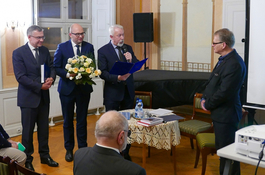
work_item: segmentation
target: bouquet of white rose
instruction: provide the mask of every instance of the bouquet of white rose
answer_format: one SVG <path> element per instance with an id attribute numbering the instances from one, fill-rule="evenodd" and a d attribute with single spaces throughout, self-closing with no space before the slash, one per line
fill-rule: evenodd
<path id="1" fill-rule="evenodd" d="M 94 77 L 96 77 L 100 75 L 101 73 L 101 71 L 97 69 L 96 70 L 96 66 L 92 58 L 93 58 L 93 55 L 91 54 L 87 56 L 83 55 L 81 56 L 77 56 L 77 55 L 72 58 L 70 58 L 69 57 L 68 62 L 65 67 L 68 73 L 72 74 L 76 74 L 76 76 L 74 77 L 70 77 L 69 79 L 74 81 L 77 85 L 81 84 L 85 85 L 86 83 L 90 85 L 95 84 L 96 86 L 96 83 L 91 79 Z"/>

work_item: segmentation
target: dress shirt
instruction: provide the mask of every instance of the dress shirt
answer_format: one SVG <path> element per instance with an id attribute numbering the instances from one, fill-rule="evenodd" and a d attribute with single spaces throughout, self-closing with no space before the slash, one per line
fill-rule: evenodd
<path id="1" fill-rule="evenodd" d="M 101 145 L 97 143 L 96 144 L 97 146 L 109 149 L 111 149 L 119 153 L 120 154 L 119 150 L 115 148 L 102 145 Z"/>

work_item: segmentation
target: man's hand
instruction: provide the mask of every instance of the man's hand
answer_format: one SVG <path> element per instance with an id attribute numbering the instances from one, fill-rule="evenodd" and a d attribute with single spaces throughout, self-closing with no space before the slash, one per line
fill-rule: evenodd
<path id="1" fill-rule="evenodd" d="M 132 74 L 128 73 L 124 75 L 118 75 L 118 80 L 121 81 L 126 81 L 126 79 Z"/>
<path id="2" fill-rule="evenodd" d="M 12 143 L 12 147 L 18 149 L 18 147 L 17 143 Z"/>
<path id="3" fill-rule="evenodd" d="M 52 77 L 50 77 L 46 79 L 45 82 L 46 83 L 51 84 L 51 86 L 54 80 Z"/>
<path id="4" fill-rule="evenodd" d="M 203 110 L 208 111 L 205 107 L 205 100 L 202 100 L 201 102 L 201 106 Z"/>
<path id="5" fill-rule="evenodd" d="M 125 54 L 124 52 L 125 59 L 126 57 L 127 62 L 131 63 L 132 61 L 132 56 L 130 52 L 126 52 Z"/>
<path id="6" fill-rule="evenodd" d="M 17 142 L 14 141 L 10 139 L 8 139 L 8 142 L 11 143 L 11 147 L 18 149 L 18 147 Z"/>
<path id="7" fill-rule="evenodd" d="M 43 82 L 41 89 L 44 90 L 48 90 L 51 86 L 53 82 L 54 81 L 52 77 L 50 77 L 46 79 L 45 82 L 44 84 Z"/>
<path id="8" fill-rule="evenodd" d="M 73 77 L 73 78 L 78 74 L 74 73 L 70 73 L 69 76 L 69 77 Z"/>

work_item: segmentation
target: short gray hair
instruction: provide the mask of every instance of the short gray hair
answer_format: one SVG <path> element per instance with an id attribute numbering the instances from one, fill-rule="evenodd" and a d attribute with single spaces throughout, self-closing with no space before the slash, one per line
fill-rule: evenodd
<path id="1" fill-rule="evenodd" d="M 125 30 L 122 28 L 124 27 L 118 24 L 116 24 L 109 27 L 109 33 L 112 37 L 114 34 L 114 32 L 115 28 L 119 28 L 123 30 Z"/>
<path id="2" fill-rule="evenodd" d="M 115 139 L 118 133 L 123 130 L 127 130 L 128 126 L 128 122 L 126 118 L 120 113 L 116 111 L 109 111 L 107 112 L 101 116 L 101 117 L 96 123 L 95 132 L 95 136 L 97 139 L 101 137 L 106 137 L 110 139 Z M 104 121 L 101 121 L 102 120 Z"/>
<path id="3" fill-rule="evenodd" d="M 27 30 L 27 36 L 32 35 L 32 32 L 35 31 L 41 32 L 45 30 L 43 29 L 37 25 L 34 25 L 30 26 Z"/>
<path id="4" fill-rule="evenodd" d="M 217 30 L 214 34 L 214 35 L 218 35 L 221 42 L 225 42 L 226 43 L 228 47 L 233 48 L 233 47 L 235 43 L 235 38 L 233 32 L 226 28 L 222 28 L 224 29 Z"/>

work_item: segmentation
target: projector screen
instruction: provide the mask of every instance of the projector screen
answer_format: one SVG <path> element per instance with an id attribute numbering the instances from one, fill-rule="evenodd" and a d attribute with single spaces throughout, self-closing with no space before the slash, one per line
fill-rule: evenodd
<path id="1" fill-rule="evenodd" d="M 244 107 L 254 108 L 259 109 L 265 110 L 265 78 L 262 77 L 265 75 L 265 9 L 264 11 L 265 4 L 265 0 L 246 0 L 246 27 L 245 50 L 245 60 L 247 68 L 247 80 L 245 84 L 246 97 Z"/>

